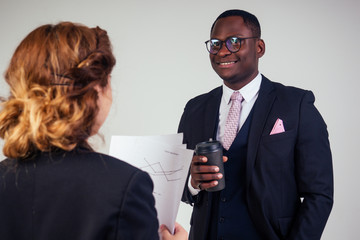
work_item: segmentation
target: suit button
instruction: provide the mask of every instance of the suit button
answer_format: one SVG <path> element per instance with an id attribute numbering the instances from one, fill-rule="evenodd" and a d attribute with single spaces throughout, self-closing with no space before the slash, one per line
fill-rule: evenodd
<path id="1" fill-rule="evenodd" d="M 219 220 L 220 223 L 223 223 L 225 219 L 224 217 L 220 217 Z"/>
<path id="2" fill-rule="evenodd" d="M 224 197 L 222 198 L 221 199 L 222 202 L 226 202 L 227 199 Z"/>

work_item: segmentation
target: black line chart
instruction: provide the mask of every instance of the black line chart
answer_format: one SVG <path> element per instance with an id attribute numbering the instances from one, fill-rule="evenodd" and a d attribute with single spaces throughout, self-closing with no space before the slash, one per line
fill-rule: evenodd
<path id="1" fill-rule="evenodd" d="M 165 171 L 161 163 L 160 162 L 152 163 L 152 164 L 147 161 L 145 157 L 144 160 L 146 163 L 147 164 L 139 168 L 147 172 L 152 176 L 156 177 L 163 176 L 168 182 L 177 181 L 181 180 L 181 177 L 177 177 L 176 175 L 177 173 L 182 171 L 184 167 L 185 166 L 182 166 L 178 169 Z"/>

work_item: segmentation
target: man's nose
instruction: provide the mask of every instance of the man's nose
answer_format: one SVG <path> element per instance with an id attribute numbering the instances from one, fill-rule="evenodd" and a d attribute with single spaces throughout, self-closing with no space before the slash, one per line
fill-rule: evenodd
<path id="1" fill-rule="evenodd" d="M 224 43 L 223 41 L 222 46 L 217 54 L 218 55 L 222 57 L 228 55 L 230 55 L 232 52 L 229 51 L 227 47 L 225 41 Z"/>

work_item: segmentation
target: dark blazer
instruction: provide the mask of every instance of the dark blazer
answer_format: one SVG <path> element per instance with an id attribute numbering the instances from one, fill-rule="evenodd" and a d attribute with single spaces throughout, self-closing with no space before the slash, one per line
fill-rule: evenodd
<path id="1" fill-rule="evenodd" d="M 246 197 L 248 209 L 255 226 L 263 239 L 275 240 L 284 239 L 301 239 L 306 240 L 319 239 L 325 226 L 333 204 L 333 179 L 332 160 L 326 124 L 313 104 L 315 100 L 312 92 L 286 86 L 273 82 L 262 76 L 262 81 L 258 97 L 253 109 L 253 114 L 248 141 L 248 152 L 246 166 Z M 222 93 L 222 86 L 202 95 L 190 100 L 186 106 L 179 125 L 179 132 L 184 132 L 184 142 L 193 150 L 196 144 L 214 137 L 217 129 L 219 109 Z M 200 240 L 204 238 L 208 226 L 206 220 L 209 216 L 210 211 L 208 202 L 210 193 L 203 191 L 193 198 L 185 186 L 183 201 L 194 205 L 191 222 L 190 239 Z M 269 135 L 278 117 L 282 119 L 286 132 L 274 135 Z"/>
<path id="2" fill-rule="evenodd" d="M 157 214 L 154 206 L 155 202 L 152 194 L 153 184 L 148 174 L 124 162 L 106 155 L 81 149 L 77 149 L 70 152 L 60 151 L 53 153 L 43 153 L 25 162 L 16 162 L 8 159 L 0 162 L 0 239 L 5 240 L 82 240 L 159 239 Z"/>

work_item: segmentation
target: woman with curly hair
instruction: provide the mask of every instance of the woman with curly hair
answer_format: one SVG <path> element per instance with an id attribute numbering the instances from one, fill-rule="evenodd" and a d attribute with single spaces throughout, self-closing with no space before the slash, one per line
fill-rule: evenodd
<path id="1" fill-rule="evenodd" d="M 56 25 L 43 25 L 31 32 L 18 46 L 5 73 L 5 79 L 10 88 L 10 97 L 3 101 L 0 116 L 0 137 L 4 139 L 3 153 L 8 158 L 0 163 L 0 238 L 4 240 L 17 239 L 58 240 L 141 239 L 159 239 L 157 215 L 152 194 L 153 184 L 148 174 L 120 160 L 94 151 L 88 143 L 88 138 L 96 134 L 108 115 L 112 101 L 110 78 L 115 61 L 107 33 L 99 27 L 91 28 L 69 22 L 62 22 Z M 174 237 L 163 225 L 160 229 L 160 235 L 165 239 L 186 239 L 186 231 L 177 224 Z"/>

